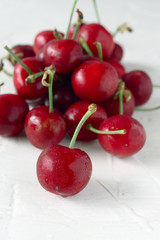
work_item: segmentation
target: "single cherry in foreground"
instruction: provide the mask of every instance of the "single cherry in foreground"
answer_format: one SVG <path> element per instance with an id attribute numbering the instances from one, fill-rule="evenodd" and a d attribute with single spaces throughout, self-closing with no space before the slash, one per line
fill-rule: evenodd
<path id="1" fill-rule="evenodd" d="M 12 136 L 17 134 L 23 130 L 25 118 L 29 110 L 28 105 L 23 98 L 17 95 L 13 94 L 1 94 L 0 97 L 0 135 L 3 136 Z"/>
<path id="2" fill-rule="evenodd" d="M 79 123 L 76 129 L 69 147 L 70 148 L 58 145 L 51 146 L 45 149 L 41 154 L 38 159 L 37 166 L 37 176 L 39 181 L 43 188 L 44 188 L 48 191 L 61 196 L 66 197 L 74 195 L 81 191 L 85 187 L 89 181 L 91 176 L 92 170 L 92 164 L 90 159 L 88 155 L 83 151 L 79 149 L 73 149 L 75 142 L 77 136 L 83 124 L 91 114 L 96 111 L 96 104 L 91 104 L 88 109 L 88 110 L 83 117 Z"/>
<path id="3" fill-rule="evenodd" d="M 152 83 L 150 77 L 144 72 L 139 70 L 135 70 L 127 73 L 123 76 L 123 80 L 126 84 L 126 88 L 127 86 L 132 92 L 135 98 L 135 105 L 138 106 L 139 106 L 147 102 L 149 99 L 152 93 Z"/>
<path id="4" fill-rule="evenodd" d="M 113 155 L 120 157 L 127 157 L 139 151 L 144 145 L 146 138 L 146 136 L 145 131 L 143 127 L 138 121 L 133 118 L 123 115 L 116 115 L 111 117 L 106 120 L 100 125 L 99 130 L 104 131 L 112 131 L 116 130 L 125 129 L 126 130 L 126 134 L 122 135 L 100 135 L 99 133 L 98 138 L 99 142 L 104 149 L 104 150 Z"/>

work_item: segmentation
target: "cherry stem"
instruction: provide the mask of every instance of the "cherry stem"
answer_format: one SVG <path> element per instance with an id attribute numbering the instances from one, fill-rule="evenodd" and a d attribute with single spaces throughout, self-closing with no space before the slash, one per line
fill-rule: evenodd
<path id="1" fill-rule="evenodd" d="M 76 37 L 79 29 L 83 21 L 83 16 L 82 12 L 78 9 L 77 10 L 78 16 L 76 26 L 74 33 L 72 37 L 72 40 L 75 40 Z"/>
<path id="2" fill-rule="evenodd" d="M 63 39 L 63 37 L 61 33 L 57 31 L 57 30 L 56 28 L 53 32 L 54 37 L 58 40 L 61 39 Z"/>
<path id="3" fill-rule="evenodd" d="M 11 77 L 14 75 L 8 72 L 8 71 L 4 69 L 4 65 L 3 60 L 4 59 L 3 57 L 0 61 L 0 71 L 2 71 L 7 75 Z"/>
<path id="4" fill-rule="evenodd" d="M 49 113 L 53 113 L 54 112 L 53 105 L 53 81 L 55 73 L 56 70 L 54 65 L 50 65 L 52 66 L 45 68 L 45 70 L 42 80 L 42 85 L 46 87 L 48 87 L 49 105 Z M 48 83 L 46 80 L 49 76 Z"/>
<path id="5" fill-rule="evenodd" d="M 13 58 L 22 66 L 29 75 L 32 75 L 33 73 L 19 58 L 13 53 L 11 49 L 8 48 L 8 46 L 5 46 L 4 49 L 8 51 Z"/>
<path id="6" fill-rule="evenodd" d="M 69 30 L 70 28 L 73 15 L 76 5 L 78 0 L 74 0 L 74 3 L 72 8 L 70 17 L 69 22 L 66 33 L 64 37 L 64 39 L 67 39 L 68 37 Z"/>
<path id="7" fill-rule="evenodd" d="M 155 84 L 151 85 L 156 88 L 160 88 L 160 85 Z"/>
<path id="8" fill-rule="evenodd" d="M 70 143 L 69 148 L 73 149 L 72 148 L 74 147 L 75 143 L 75 142 L 80 131 L 83 125 L 90 116 L 97 111 L 97 105 L 95 104 L 91 104 L 88 106 L 88 110 L 84 115 L 78 124 L 76 128 Z"/>
<path id="9" fill-rule="evenodd" d="M 93 56 L 93 54 L 91 50 L 85 40 L 81 35 L 79 39 L 81 45 L 88 55 Z"/>
<path id="10" fill-rule="evenodd" d="M 122 115 L 123 115 L 123 96 L 125 84 L 124 82 L 120 82 L 119 85 L 119 114 Z"/>
<path id="11" fill-rule="evenodd" d="M 39 72 L 31 75 L 26 78 L 25 81 L 26 85 L 29 84 L 34 83 L 37 78 L 41 76 L 46 72 L 44 71 L 40 72 Z M 58 80 L 63 83 L 63 81 L 61 77 L 57 74 L 55 72 L 55 76 L 59 79 Z"/>
<path id="12" fill-rule="evenodd" d="M 116 135 L 114 134 L 126 134 L 126 129 L 111 131 L 103 131 L 96 129 L 91 125 L 93 124 L 89 124 L 85 127 L 92 132 L 99 134 L 104 134 L 108 135 L 112 134 Z"/>
<path id="13" fill-rule="evenodd" d="M 154 111 L 160 109 L 160 106 L 156 106 L 158 107 L 150 108 L 143 109 L 139 108 L 134 108 L 136 112 L 137 111 L 147 111 L 145 112 L 150 111 Z"/>
<path id="14" fill-rule="evenodd" d="M 96 0 L 93 0 L 93 3 L 96 15 L 97 21 L 99 24 L 101 23 L 98 11 L 98 9 L 97 5 Z"/>
<path id="15" fill-rule="evenodd" d="M 115 37 L 119 32 L 124 33 L 126 31 L 131 32 L 134 30 L 125 23 L 123 24 L 122 24 L 119 26 L 117 28 L 113 34 L 112 35 L 113 38 L 115 38 Z"/>
<path id="16" fill-rule="evenodd" d="M 95 46 L 96 45 L 98 53 L 99 59 L 99 61 L 102 61 L 103 59 L 102 50 L 102 46 L 100 42 L 94 42 Z"/>
<path id="17" fill-rule="evenodd" d="M 4 82 L 0 83 L 0 87 L 1 87 L 5 84 L 3 83 Z"/>

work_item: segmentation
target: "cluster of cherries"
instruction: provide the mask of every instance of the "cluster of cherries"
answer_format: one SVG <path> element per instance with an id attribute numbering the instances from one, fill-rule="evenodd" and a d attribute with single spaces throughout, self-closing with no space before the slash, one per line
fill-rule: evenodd
<path id="1" fill-rule="evenodd" d="M 151 95 L 152 91 L 152 84 L 148 75 L 142 71 L 138 70 L 126 73 L 124 68 L 120 61 L 123 55 L 123 48 L 114 41 L 114 36 L 118 31 L 131 30 L 128 26 L 123 25 L 118 28 L 115 34 L 112 34 L 99 23 L 94 23 L 86 24 L 82 23 L 83 15 L 78 9 L 78 18 L 77 23 L 71 26 L 71 17 L 66 34 L 56 31 L 48 30 L 38 33 L 35 38 L 33 46 L 27 45 L 17 45 L 10 49 L 6 46 L 5 48 L 10 54 L 6 57 L 14 66 L 13 81 L 17 94 L 0 94 L 0 136 L 12 136 L 17 134 L 24 129 L 27 137 L 34 146 L 43 150 L 39 157 L 37 164 L 37 174 L 40 184 L 47 190 L 63 197 L 71 196 L 81 191 L 87 184 L 91 176 L 92 168 L 92 164 L 90 158 L 84 151 L 74 148 L 76 139 L 83 141 L 90 141 L 97 138 L 104 150 L 113 155 L 120 157 L 127 157 L 139 151 L 144 145 L 146 138 L 145 131 L 143 127 L 138 121 L 131 117 L 133 113 L 135 106 L 139 106 L 147 102 Z M 69 148 L 59 145 L 60 142 L 65 136 L 67 132 L 72 138 Z M 74 4 L 71 14 L 72 17 L 77 0 Z M 3 61 L 0 66 L 3 67 Z"/>

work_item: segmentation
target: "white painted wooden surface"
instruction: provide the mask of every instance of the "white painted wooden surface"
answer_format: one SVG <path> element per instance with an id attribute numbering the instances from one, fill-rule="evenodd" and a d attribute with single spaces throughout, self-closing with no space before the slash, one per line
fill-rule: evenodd
<path id="1" fill-rule="evenodd" d="M 160 111 L 144 113 L 135 113 L 134 117 L 141 121 L 147 131 L 147 141 L 144 148 L 134 156 L 124 160 L 113 157 L 103 151 L 96 140 L 86 144 L 78 142 L 75 146 L 80 147 L 88 153 L 93 161 L 93 173 L 91 181 L 83 191 L 75 196 L 64 199 L 49 193 L 42 189 L 37 181 L 35 168 L 37 159 L 41 151 L 33 147 L 23 135 L 16 138 L 0 138 L 0 240 L 68 240 L 72 239 L 79 240 L 98 240 L 120 240 L 147 240 L 160 239 L 160 129 Z M 108 29 L 113 30 L 121 23 L 128 22 L 134 29 L 133 34 L 120 35 L 116 39 L 125 47 L 125 55 L 123 62 L 128 70 L 139 69 L 146 71 L 151 76 L 153 83 L 160 84 L 160 35 L 159 31 L 160 21 L 160 0 L 133 0 L 111 0 L 97 0 L 102 22 Z M 29 0 L 25 1 L 19 0 L 12 1 L 6 0 L 0 0 L 0 56 L 4 55 L 3 45 L 11 46 L 18 43 L 32 43 L 35 34 L 44 29 L 57 28 L 64 31 L 66 30 L 68 18 L 73 1 L 56 0 Z M 78 6 L 84 13 L 86 21 L 96 21 L 91 0 L 79 0 Z M 1 89 L 1 93 L 14 92 L 12 80 L 1 73 L 0 82 L 5 81 L 5 86 Z M 144 107 L 160 105 L 160 89 L 154 89 L 151 100 Z M 63 144 L 68 146 L 69 140 L 64 139 Z"/>

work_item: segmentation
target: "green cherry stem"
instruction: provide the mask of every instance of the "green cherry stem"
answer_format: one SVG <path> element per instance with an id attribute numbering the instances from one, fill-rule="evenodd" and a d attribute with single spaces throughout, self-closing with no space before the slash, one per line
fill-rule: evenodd
<path id="1" fill-rule="evenodd" d="M 156 106 L 158 107 L 151 108 L 147 108 L 143 109 L 139 108 L 134 108 L 136 112 L 137 111 L 141 111 L 145 112 L 150 111 L 154 111 L 160 109 L 160 106 Z"/>
<path id="2" fill-rule="evenodd" d="M 52 66 L 45 68 L 45 70 L 42 80 L 42 85 L 46 87 L 48 87 L 49 103 L 49 113 L 53 113 L 54 112 L 53 105 L 53 81 L 55 73 L 56 70 L 54 65 L 50 65 Z M 48 77 L 48 83 L 46 80 Z"/>
<path id="3" fill-rule="evenodd" d="M 82 118 L 76 128 L 70 143 L 69 148 L 73 149 L 72 148 L 74 147 L 75 143 L 75 142 L 80 131 L 83 125 L 90 116 L 97 111 L 97 105 L 95 104 L 91 104 L 88 106 L 88 110 Z"/>
<path id="4" fill-rule="evenodd" d="M 99 61 L 102 61 L 103 59 L 102 50 L 102 46 L 100 42 L 96 42 L 92 43 L 95 44 L 97 48 L 99 59 Z"/>
<path id="5" fill-rule="evenodd" d="M 7 47 L 9 46 L 5 46 L 4 49 L 10 53 L 10 54 L 16 61 L 17 62 L 22 66 L 29 75 L 32 75 L 33 73 L 19 58 L 14 54 L 10 48 Z"/>
<path id="6" fill-rule="evenodd" d="M 119 87 L 119 114 L 122 115 L 123 115 L 123 96 L 125 84 L 124 82 L 120 82 Z"/>
<path id="7" fill-rule="evenodd" d="M 63 39 L 63 37 L 61 33 L 57 31 L 57 30 L 56 28 L 53 32 L 54 37 L 58 40 Z"/>
<path id="8" fill-rule="evenodd" d="M 156 88 L 160 88 L 160 85 L 155 84 L 151 85 Z"/>
<path id="9" fill-rule="evenodd" d="M 0 61 L 0 73 L 2 71 L 7 75 L 10 77 L 14 76 L 12 75 L 14 74 L 9 73 L 8 71 L 4 69 L 4 65 L 3 60 L 4 59 L 3 57 Z"/>
<path id="10" fill-rule="evenodd" d="M 93 56 L 93 54 L 91 50 L 85 40 L 81 35 L 79 39 L 81 45 L 88 55 Z"/>
<path id="11" fill-rule="evenodd" d="M 96 15 L 97 21 L 99 24 L 101 23 L 98 11 L 98 9 L 97 5 L 96 0 L 93 0 L 93 3 Z"/>
<path id="12" fill-rule="evenodd" d="M 77 10 L 78 16 L 76 26 L 74 33 L 72 37 L 72 40 L 75 40 L 76 37 L 79 29 L 83 21 L 83 16 L 82 12 L 78 9 Z"/>
<path id="13" fill-rule="evenodd" d="M 126 129 L 111 131 L 103 131 L 95 129 L 92 125 L 93 124 L 88 124 L 87 126 L 88 127 L 86 128 L 92 132 L 99 134 L 104 134 L 108 135 L 112 134 L 110 135 L 115 134 L 113 135 L 118 134 L 126 134 Z"/>
<path id="14" fill-rule="evenodd" d="M 112 35 L 113 38 L 115 38 L 115 37 L 119 32 L 124 33 L 126 31 L 131 32 L 134 30 L 130 27 L 125 23 L 124 23 L 119 26 L 117 28 L 113 34 Z"/>
<path id="15" fill-rule="evenodd" d="M 64 37 L 64 39 L 67 39 L 68 37 L 69 30 L 70 28 L 73 15 L 76 5 L 78 0 L 74 0 L 74 3 L 72 8 L 70 17 L 69 22 L 66 33 Z"/>

